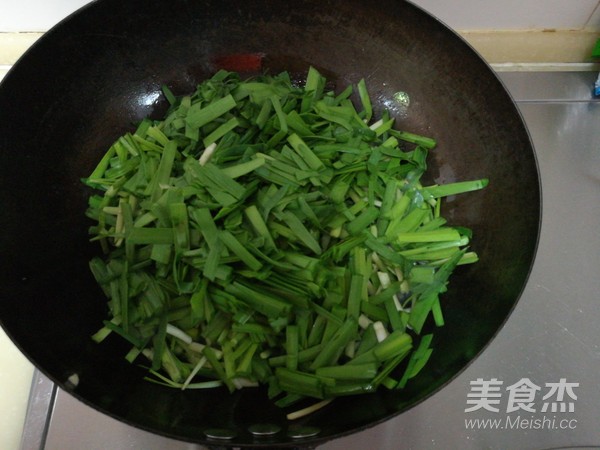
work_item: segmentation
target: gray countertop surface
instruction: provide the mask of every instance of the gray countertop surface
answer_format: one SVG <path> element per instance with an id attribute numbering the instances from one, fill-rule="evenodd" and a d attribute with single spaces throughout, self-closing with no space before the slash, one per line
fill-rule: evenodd
<path id="1" fill-rule="evenodd" d="M 500 72 L 499 76 L 517 103 L 532 137 L 541 173 L 543 212 L 539 247 L 529 280 L 519 302 L 504 326 L 482 355 L 442 390 L 409 411 L 360 433 L 328 442 L 318 448 L 325 450 L 374 449 L 542 449 L 586 447 L 600 448 L 600 275 L 600 101 L 591 99 L 592 84 L 597 74 L 590 72 Z M 33 394 L 46 407 L 29 413 L 23 448 L 68 449 L 201 449 L 195 445 L 169 440 L 128 426 L 98 413 L 39 377 L 35 381 Z"/>

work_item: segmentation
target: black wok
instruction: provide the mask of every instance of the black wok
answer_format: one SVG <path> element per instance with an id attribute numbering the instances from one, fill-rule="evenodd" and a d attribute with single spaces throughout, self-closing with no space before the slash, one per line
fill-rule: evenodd
<path id="1" fill-rule="evenodd" d="M 311 63 L 342 88 L 364 77 L 378 109 L 391 106 L 399 128 L 434 137 L 440 142 L 430 159 L 430 181 L 442 182 L 489 177 L 487 189 L 449 200 L 443 213 L 454 223 L 473 228 L 472 248 L 482 256 L 478 264 L 458 269 L 443 302 L 447 325 L 436 331 L 434 355 L 420 376 L 410 382 L 404 391 L 384 391 L 360 397 L 340 399 L 299 423 L 320 428 L 320 434 L 300 442 L 308 446 L 371 426 L 403 412 L 440 389 L 478 355 L 503 325 L 516 302 L 527 279 L 536 248 L 540 221 L 540 189 L 534 153 L 526 130 L 514 103 L 489 67 L 459 37 L 420 9 L 401 1 L 302 1 L 296 2 L 208 0 L 100 0 L 80 10 L 44 35 L 9 72 L 0 88 L 0 187 L 1 221 L 0 320 L 7 333 L 34 364 L 59 385 L 90 406 L 134 426 L 179 439 L 212 444 L 203 431 L 216 427 L 236 430 L 230 445 L 299 445 L 288 437 L 284 412 L 270 404 L 261 390 L 252 389 L 230 395 L 222 391 L 180 392 L 141 381 L 144 370 L 122 359 L 129 346 L 116 338 L 98 346 L 89 339 L 106 316 L 105 299 L 89 273 L 87 262 L 100 249 L 88 241 L 85 211 L 88 192 L 79 181 L 90 172 L 111 142 L 147 115 L 160 116 L 167 105 L 159 90 L 163 82 L 179 95 L 193 90 L 197 83 L 215 71 L 222 56 L 244 53 L 263 54 L 263 68 L 274 74 L 285 69 L 301 77 Z M 255 440 L 247 427 L 259 423 L 276 423 L 283 429 L 268 440 Z M 390 102 L 397 91 L 409 93 L 411 105 L 405 110 Z M 79 385 L 73 389 L 66 381 L 74 373 L 79 375 Z"/>

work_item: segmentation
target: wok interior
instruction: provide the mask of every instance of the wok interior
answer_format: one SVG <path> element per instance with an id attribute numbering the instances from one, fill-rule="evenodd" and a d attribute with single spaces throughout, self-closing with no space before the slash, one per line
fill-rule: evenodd
<path id="1" fill-rule="evenodd" d="M 457 37 L 437 21 L 408 3 L 386 1 L 374 3 L 351 1 L 277 3 L 224 1 L 190 2 L 182 0 L 158 2 L 102 0 L 87 7 L 46 34 L 13 69 L 0 87 L 2 254 L 0 320 L 22 351 L 44 372 L 63 387 L 70 374 L 78 373 L 80 382 L 73 394 L 95 408 L 139 427 L 181 439 L 205 442 L 204 428 L 229 427 L 239 431 L 231 445 L 255 444 L 246 427 L 257 422 L 275 422 L 287 428 L 283 412 L 269 403 L 261 390 L 252 389 L 230 395 L 223 391 L 179 392 L 142 381 L 144 370 L 123 360 L 129 345 L 115 337 L 98 346 L 89 339 L 105 318 L 106 302 L 88 271 L 88 261 L 100 248 L 88 242 L 85 208 L 88 192 L 78 180 L 88 175 L 111 143 L 146 115 L 160 116 L 167 106 L 159 88 L 164 82 L 177 94 L 190 93 L 198 82 L 215 72 L 214 57 L 242 53 L 264 53 L 264 68 L 275 74 L 284 69 L 301 76 L 312 64 L 341 88 L 364 77 L 376 108 L 392 107 L 399 128 L 433 137 L 440 143 L 430 155 L 429 181 L 441 183 L 486 177 L 491 181 L 485 190 L 448 200 L 442 211 L 451 223 L 473 228 L 472 249 L 481 254 L 479 264 L 458 268 L 442 301 L 447 325 L 435 331 L 434 354 L 426 368 L 401 391 L 386 391 L 355 398 L 342 398 L 300 422 L 322 429 L 316 439 L 327 439 L 364 428 L 406 410 L 443 386 L 481 351 L 506 320 L 526 281 L 537 243 L 540 211 L 537 169 L 529 138 L 514 104 L 490 69 Z M 396 108 L 392 96 L 399 91 L 408 93 L 411 103 L 406 111 Z M 290 442 L 284 432 L 262 444 Z"/>

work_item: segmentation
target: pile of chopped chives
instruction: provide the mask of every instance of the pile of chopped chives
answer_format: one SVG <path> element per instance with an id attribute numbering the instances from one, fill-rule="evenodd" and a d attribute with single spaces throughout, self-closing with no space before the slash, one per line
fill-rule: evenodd
<path id="1" fill-rule="evenodd" d="M 88 217 L 95 221 L 89 232 L 105 254 L 90 261 L 91 270 L 108 299 L 109 317 L 93 337 L 98 343 L 114 332 L 133 344 L 126 358 L 131 362 L 146 358 L 151 381 L 182 389 L 226 386 L 230 391 L 260 384 L 268 385 L 268 395 L 282 408 L 306 398 L 322 399 L 371 392 L 382 385 L 389 390 L 401 388 L 424 367 L 431 353 L 432 334 L 421 335 L 427 320 L 440 327 L 444 322 L 440 299 L 455 265 L 477 262 L 477 255 L 467 249 L 471 231 L 448 225 L 439 212 L 442 198 L 486 187 L 485 179 L 430 186 L 421 185 L 427 154 L 437 145 L 433 139 L 394 129 L 394 120 L 385 110 L 376 121 L 364 80 L 337 93 L 326 88 L 326 79 L 312 67 L 303 86 L 293 84 L 287 73 L 244 80 L 234 72 L 220 71 L 199 85 L 192 95 L 177 97 L 166 87 L 162 89 L 171 106 L 164 120 L 143 120 L 135 132 L 120 137 L 109 149 L 85 183 L 96 191 L 89 199 Z M 358 107 L 350 100 L 356 89 Z"/>

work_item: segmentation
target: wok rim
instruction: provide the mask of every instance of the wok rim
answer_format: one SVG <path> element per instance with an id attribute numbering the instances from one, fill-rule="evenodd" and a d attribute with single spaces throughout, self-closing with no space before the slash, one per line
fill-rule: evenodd
<path id="1" fill-rule="evenodd" d="M 521 301 L 536 262 L 542 229 L 543 207 L 543 189 L 539 161 L 529 128 L 512 94 L 492 67 L 472 45 L 456 31 L 441 20 L 410 0 L 402 1 L 433 19 L 463 45 L 480 64 L 484 64 L 489 72 L 510 100 L 511 105 L 527 137 L 533 163 L 538 191 L 537 197 L 538 201 L 537 228 L 527 272 L 518 293 L 503 320 L 484 345 L 474 356 L 446 381 L 433 390 L 407 406 L 367 424 L 351 428 L 345 431 L 321 437 L 317 436 L 303 439 L 263 443 L 259 441 L 251 444 L 232 440 L 230 444 L 243 448 L 263 447 L 267 448 L 273 446 L 285 448 L 321 445 L 326 442 L 359 433 L 400 416 L 413 409 L 418 407 L 454 382 L 486 352 L 488 348 L 501 332 Z M 115 420 L 146 432 L 179 441 L 205 445 L 215 445 L 228 444 L 229 442 L 210 439 L 200 440 L 157 429 L 132 421 L 96 404 L 80 394 L 77 390 L 73 390 L 44 367 L 38 365 L 9 329 L 5 327 L 0 317 L 0 324 L 11 341 L 36 369 L 64 391 L 92 409 Z M 48 41 L 82 15 L 102 6 L 104 0 L 93 0 L 64 17 L 41 36 L 18 58 L 0 82 L 0 91 L 17 75 L 21 67 L 27 65 L 30 54 L 45 46 Z"/>

